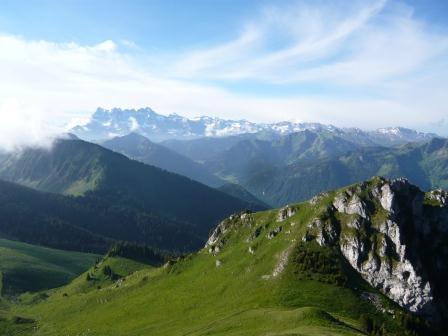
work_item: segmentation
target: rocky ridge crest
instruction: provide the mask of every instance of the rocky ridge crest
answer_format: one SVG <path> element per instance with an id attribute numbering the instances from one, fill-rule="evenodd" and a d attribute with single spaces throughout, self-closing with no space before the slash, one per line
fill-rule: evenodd
<path id="1" fill-rule="evenodd" d="M 447 295 L 441 278 L 448 273 L 448 267 L 444 261 L 448 255 L 448 247 L 446 243 L 448 235 L 448 208 L 446 192 L 439 190 L 424 193 L 405 179 L 398 179 L 390 181 L 380 178 L 375 178 L 370 181 L 344 189 L 336 193 L 331 206 L 327 211 L 326 218 L 317 218 L 309 224 L 303 240 L 308 241 L 315 239 L 321 246 L 330 245 L 337 245 L 343 255 L 350 264 L 369 284 L 378 289 L 401 306 L 413 312 L 431 315 L 446 315 L 446 301 L 441 298 Z"/>
<path id="2" fill-rule="evenodd" d="M 425 193 L 404 179 L 387 180 L 376 176 L 369 181 L 358 184 L 330 193 L 322 193 L 308 202 L 309 206 L 319 209 L 316 217 L 299 225 L 302 236 L 295 237 L 291 234 L 291 244 L 287 251 L 300 241 L 304 242 L 315 241 L 320 245 L 336 247 L 348 262 L 361 276 L 367 282 L 404 308 L 412 312 L 429 316 L 439 320 L 448 317 L 448 310 L 446 305 L 448 294 L 444 281 L 448 273 L 448 266 L 446 262 L 448 255 L 448 192 L 437 190 Z M 259 236 L 265 227 L 258 226 L 251 213 L 245 212 L 230 217 L 219 224 L 206 243 L 207 252 L 217 255 L 225 245 L 228 233 L 245 226 L 253 233 L 245 240 L 249 243 Z M 289 226 L 296 224 L 295 215 L 300 211 L 301 205 L 291 205 L 278 210 L 270 232 L 266 231 L 266 241 L 275 239 L 278 235 L 290 234 Z M 247 253 L 254 254 L 255 250 L 250 246 Z"/>

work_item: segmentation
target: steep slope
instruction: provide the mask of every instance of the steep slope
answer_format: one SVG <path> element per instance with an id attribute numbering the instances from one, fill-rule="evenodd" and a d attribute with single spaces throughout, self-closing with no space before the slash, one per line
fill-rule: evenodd
<path id="1" fill-rule="evenodd" d="M 448 188 L 448 140 L 439 138 L 435 138 L 428 142 L 421 144 L 409 144 L 396 148 L 372 147 L 353 151 L 336 157 L 323 159 L 309 162 L 305 161 L 300 161 L 288 166 L 265 171 L 255 174 L 246 180 L 241 182 L 243 186 L 263 201 L 275 205 L 282 205 L 299 200 L 304 200 L 321 191 L 337 188 L 352 183 L 363 180 L 375 175 L 380 175 L 392 178 L 403 176 L 423 189 L 436 188 Z"/>
<path id="2" fill-rule="evenodd" d="M 172 250 L 192 250 L 199 246 L 204 241 L 190 224 L 166 219 L 126 205 L 117 206 L 98 197 L 73 197 L 41 192 L 0 180 L 0 236 L 7 238 L 45 246 L 69 250 L 104 253 L 115 240 L 123 240 L 134 241 Z"/>
<path id="3" fill-rule="evenodd" d="M 82 334 L 87 332 L 97 335 L 261 335 L 436 335 L 415 313 L 431 320 L 435 323 L 444 323 L 446 296 L 442 281 L 446 276 L 447 201 L 445 192 L 424 193 L 402 180 L 392 181 L 376 178 L 370 181 L 318 196 L 309 201 L 280 209 L 258 213 L 245 212 L 233 215 L 221 222 L 211 235 L 204 249 L 195 254 L 172 260 L 160 268 L 143 269 L 97 289 L 93 286 L 87 287 L 90 280 L 84 275 L 66 287 L 53 291 L 48 299 L 31 305 L 12 307 L 11 314 L 33 321 L 36 335 Z"/>
<path id="4" fill-rule="evenodd" d="M 225 151 L 213 158 L 205 162 L 206 167 L 217 175 L 227 179 L 240 183 L 250 178 L 258 173 L 282 167 L 296 162 L 313 161 L 324 158 L 329 158 L 343 154 L 373 144 L 368 142 L 357 143 L 350 140 L 344 132 L 340 132 L 336 130 L 330 131 L 314 131 L 307 130 L 272 139 L 264 140 L 256 138 L 252 138 L 240 141 Z"/>
<path id="5" fill-rule="evenodd" d="M 96 212 L 83 207 L 74 199 L 53 194 L 45 193 L 34 190 L 12 183 L 0 180 L 0 236 L 10 239 L 41 245 L 71 250 L 104 252 L 112 242 L 105 237 L 87 230 L 90 225 L 100 225 L 95 218 Z"/>
<path id="6" fill-rule="evenodd" d="M 110 218 L 110 213 L 115 215 L 114 225 L 108 225 L 106 221 L 96 227 L 89 226 L 89 230 L 110 237 L 121 237 L 167 248 L 161 245 L 174 239 L 179 244 L 179 248 L 197 246 L 199 240 L 205 240 L 210 229 L 221 219 L 234 211 L 252 207 L 248 203 L 184 177 L 127 158 L 97 145 L 77 140 L 59 140 L 50 150 L 42 149 L 28 149 L 18 155 L 10 155 L 0 163 L 0 178 L 33 187 L 37 189 L 57 193 L 84 196 L 75 198 L 77 203 L 82 203 L 84 207 L 97 210 L 100 218 Z M 185 242 L 176 239 L 185 236 Z"/>
<path id="7" fill-rule="evenodd" d="M 39 190 L 63 194 L 80 195 L 96 188 L 104 174 L 105 167 L 103 162 L 106 158 L 107 153 L 103 151 L 101 147 L 93 145 L 77 140 L 57 140 L 52 148 L 28 148 L 20 152 L 14 153 L 0 157 L 0 178 L 9 181 L 14 182 Z"/>
<path id="8" fill-rule="evenodd" d="M 375 178 L 370 181 L 338 191 L 327 214 L 312 223 L 304 237 L 307 242 L 314 239 L 322 246 L 330 246 L 337 243 L 341 252 L 354 269 L 358 271 L 365 280 L 403 307 L 417 313 L 428 316 L 437 321 L 441 320 L 448 321 L 448 292 L 444 282 L 448 272 L 448 266 L 443 262 L 448 256 L 448 193 L 440 190 L 425 193 L 402 178 L 390 181 L 379 178 Z"/>
<path id="9" fill-rule="evenodd" d="M 237 184 L 230 183 L 226 183 L 217 189 L 232 196 L 243 200 L 258 207 L 268 209 L 269 207 L 268 205 L 261 201 L 241 186 Z"/>
<path id="10" fill-rule="evenodd" d="M 202 165 L 161 145 L 155 144 L 143 136 L 136 133 L 131 133 L 122 137 L 116 137 L 110 140 L 103 142 L 102 146 L 119 153 L 123 154 L 132 159 L 167 170 L 168 171 L 182 175 L 212 187 L 217 187 L 226 183 L 208 172 L 206 168 Z"/>
<path id="11" fill-rule="evenodd" d="M 0 289 L 0 295 L 13 295 L 28 291 L 37 291 L 61 286 L 66 284 L 91 267 L 99 255 L 75 252 L 71 252 L 30 245 L 24 243 L 2 239 L 0 239 L 0 272 L 1 276 Z"/>

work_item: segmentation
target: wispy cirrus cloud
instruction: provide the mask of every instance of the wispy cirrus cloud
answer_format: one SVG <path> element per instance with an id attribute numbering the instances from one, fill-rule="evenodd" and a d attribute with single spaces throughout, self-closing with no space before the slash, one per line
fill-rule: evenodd
<path id="1" fill-rule="evenodd" d="M 325 63 L 331 58 L 350 48 L 344 42 L 356 37 L 369 22 L 373 18 L 384 8 L 386 1 L 382 0 L 362 7 L 349 8 L 349 14 L 340 9 L 335 11 L 333 6 L 314 7 L 309 4 L 300 4 L 281 8 L 275 7 L 265 8 L 257 19 L 249 22 L 239 37 L 232 41 L 200 50 L 188 52 L 181 57 L 175 68 L 180 76 L 202 76 L 213 79 L 251 79 L 278 82 L 288 82 L 297 80 L 286 70 L 294 69 L 293 74 L 304 68 L 315 66 L 316 61 Z"/>
<path id="2" fill-rule="evenodd" d="M 235 32 L 235 38 L 199 48 L 153 55 L 131 41 L 109 40 L 93 45 L 30 40 L 16 35 L 0 34 L 0 147 L 11 148 L 45 139 L 62 130 L 69 124 L 87 119 L 97 106 L 112 107 L 133 107 L 150 106 L 162 113 L 178 112 L 187 116 L 208 115 L 264 121 L 295 119 L 369 128 L 396 125 L 436 130 L 446 134 L 447 130 L 436 128 L 434 121 L 448 119 L 447 103 L 448 43 L 447 27 L 434 27 L 429 23 L 419 19 L 410 7 L 396 2 L 377 1 L 342 2 L 301 2 L 293 4 L 261 8 L 240 27 L 231 27 Z M 265 88 L 261 94 L 257 88 L 258 84 Z"/>
<path id="3" fill-rule="evenodd" d="M 445 59 L 448 52 L 448 35 L 444 32 L 435 32 L 423 22 L 416 19 L 411 8 L 403 5 L 392 4 L 388 6 L 385 0 L 366 2 L 351 7 L 330 5 L 317 7 L 311 3 L 299 3 L 296 7 L 266 8 L 256 20 L 251 21 L 241 35 L 234 40 L 225 42 L 219 45 L 184 53 L 175 65 L 173 74 L 183 78 L 198 78 L 216 80 L 249 80 L 277 84 L 309 83 L 325 81 L 326 85 L 373 85 L 422 70 L 429 62 Z"/>

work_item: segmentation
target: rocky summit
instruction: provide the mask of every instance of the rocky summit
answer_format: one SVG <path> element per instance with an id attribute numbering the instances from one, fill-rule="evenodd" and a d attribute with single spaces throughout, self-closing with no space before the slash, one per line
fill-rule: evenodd
<path id="1" fill-rule="evenodd" d="M 351 266 L 359 272 L 365 280 L 403 307 L 415 312 L 433 315 L 435 311 L 446 312 L 445 302 L 434 293 L 444 289 L 436 287 L 444 285 L 440 282 L 440 276 L 447 273 L 447 266 L 445 262 L 448 252 L 446 241 L 448 230 L 448 208 L 446 200 L 446 193 L 439 191 L 424 193 L 404 179 L 391 180 L 375 179 L 370 182 L 351 187 L 337 193 L 332 204 L 332 216 L 342 219 L 335 224 L 330 219 L 326 225 L 317 225 L 311 229 L 321 245 L 338 243 L 340 250 Z"/>
<path id="2" fill-rule="evenodd" d="M 297 244 L 310 244 L 315 241 L 322 247 L 336 249 L 341 257 L 369 284 L 406 310 L 424 316 L 437 323 L 447 319 L 447 291 L 444 280 L 448 274 L 448 267 L 446 262 L 448 255 L 448 193 L 441 190 L 423 192 L 403 178 L 391 180 L 375 177 L 368 181 L 350 186 L 336 191 L 323 193 L 304 203 L 285 207 L 279 210 L 276 216 L 277 223 L 281 224 L 286 220 L 293 221 L 289 224 L 279 225 L 273 230 L 267 233 L 267 238 L 272 239 L 282 231 L 290 235 L 292 230 L 287 226 L 296 225 L 301 227 L 296 236 L 291 240 L 291 244 L 279 258 L 279 263 L 273 271 L 272 276 L 278 275 L 288 262 L 292 262 L 288 257 Z M 224 248 L 228 233 L 236 219 L 242 224 L 246 225 L 250 224 L 249 214 L 245 213 L 238 217 L 234 215 L 220 224 L 211 235 L 206 245 L 210 253 L 217 254 Z M 313 214 L 306 222 L 298 223 L 294 221 L 296 213 L 308 212 L 310 205 L 314 210 Z M 257 227 L 248 241 L 261 234 L 263 227 Z M 256 253 L 251 245 L 248 252 Z"/>

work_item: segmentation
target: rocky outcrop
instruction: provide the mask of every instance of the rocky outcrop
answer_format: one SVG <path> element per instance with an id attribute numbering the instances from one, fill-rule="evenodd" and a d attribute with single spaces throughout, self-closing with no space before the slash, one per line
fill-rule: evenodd
<path id="1" fill-rule="evenodd" d="M 280 209 L 277 216 L 277 221 L 280 222 L 281 222 L 291 217 L 297 212 L 297 208 L 293 207 L 288 205 L 288 206 L 285 207 Z"/>
<path id="2" fill-rule="evenodd" d="M 278 277 L 284 270 L 286 266 L 290 255 L 292 251 L 292 246 L 293 248 L 292 244 L 289 248 L 282 252 L 279 256 L 278 261 L 272 273 L 272 277 Z"/>
<path id="3" fill-rule="evenodd" d="M 335 198 L 333 205 L 338 211 L 348 214 L 356 214 L 363 218 L 367 218 L 366 210 L 366 206 L 363 202 L 356 194 L 354 196 L 351 192 L 347 192 Z"/>
<path id="4" fill-rule="evenodd" d="M 339 231 L 338 227 L 334 221 L 328 218 L 315 218 L 311 223 L 307 225 L 307 231 L 305 235 L 302 239 L 304 241 L 309 241 L 315 239 L 319 245 L 323 246 L 328 245 L 332 245 L 336 243 L 338 238 Z"/>
<path id="5" fill-rule="evenodd" d="M 437 189 L 427 193 L 427 197 L 429 201 L 430 200 L 437 202 L 440 207 L 443 207 L 448 205 L 448 192 L 441 190 L 442 189 Z"/>
<path id="6" fill-rule="evenodd" d="M 241 225 L 251 225 L 253 221 L 253 216 L 251 211 L 248 210 L 241 213 L 232 215 L 221 222 L 217 226 L 212 232 L 209 237 L 204 247 L 212 254 L 216 254 L 220 252 L 225 242 L 225 237 L 226 233 L 236 226 Z"/>
<path id="7" fill-rule="evenodd" d="M 311 205 L 315 205 L 319 204 L 320 201 L 324 198 L 330 195 L 326 192 L 323 192 L 319 194 L 310 199 L 309 202 Z"/>
<path id="8" fill-rule="evenodd" d="M 308 226 L 303 241 L 315 240 L 321 245 L 338 245 L 342 254 L 350 264 L 366 281 L 403 307 L 413 312 L 432 315 L 444 315 L 447 311 L 445 298 L 438 298 L 434 296 L 435 291 L 442 292 L 441 274 L 448 275 L 446 260 L 448 253 L 446 244 L 448 227 L 448 213 L 447 194 L 442 191 L 434 191 L 426 194 L 404 179 L 389 181 L 378 177 L 369 182 L 351 187 L 337 194 L 333 201 L 333 212 L 340 225 L 340 229 L 330 220 L 314 219 Z"/>
<path id="9" fill-rule="evenodd" d="M 282 226 L 280 226 L 276 228 L 268 233 L 267 236 L 268 239 L 272 239 L 278 235 L 282 230 Z"/>
<path id="10" fill-rule="evenodd" d="M 448 319 L 448 291 L 444 280 L 448 278 L 448 196 L 445 191 L 438 190 L 425 193 L 404 179 L 388 180 L 374 177 L 372 180 L 346 188 L 335 193 L 325 193 L 315 198 L 307 206 L 306 211 L 312 215 L 311 221 L 300 223 L 307 216 L 298 216 L 296 221 L 287 220 L 296 214 L 301 205 L 285 207 L 279 210 L 273 222 L 268 215 L 263 221 L 256 222 L 253 215 L 248 212 L 234 215 L 221 222 L 212 233 L 206 244 L 207 251 L 217 257 L 232 233 L 242 227 L 251 228 L 243 232 L 248 254 L 260 256 L 259 249 L 262 244 L 269 244 L 269 241 L 286 242 L 290 244 L 283 252 L 278 254 L 278 260 L 272 272 L 261 279 L 272 279 L 282 274 L 289 260 L 291 249 L 297 246 L 298 237 L 294 237 L 295 233 L 300 232 L 303 242 L 315 241 L 321 246 L 331 246 L 331 250 L 337 252 L 335 257 L 343 257 L 362 278 L 401 306 L 413 312 L 429 316 L 435 319 Z M 369 296 L 368 301 L 374 300 Z"/>

